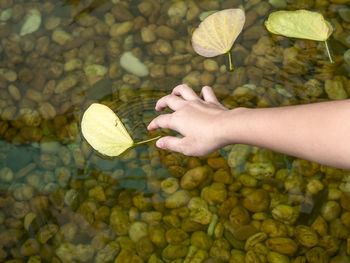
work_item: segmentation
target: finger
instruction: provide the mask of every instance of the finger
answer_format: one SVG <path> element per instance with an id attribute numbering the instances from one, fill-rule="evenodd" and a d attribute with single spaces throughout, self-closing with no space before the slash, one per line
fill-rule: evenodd
<path id="1" fill-rule="evenodd" d="M 204 86 L 201 91 L 200 97 L 205 101 L 210 103 L 219 104 L 220 104 L 216 97 L 214 92 L 213 92 L 212 88 L 208 86 Z"/>
<path id="2" fill-rule="evenodd" d="M 159 148 L 163 149 L 178 152 L 183 153 L 187 150 L 184 147 L 184 138 L 175 137 L 171 136 L 166 136 L 157 140 L 156 144 Z"/>
<path id="3" fill-rule="evenodd" d="M 195 100 L 199 99 L 198 95 L 187 85 L 186 84 L 182 84 L 177 86 L 173 89 L 172 94 L 183 97 L 186 100 Z"/>
<path id="4" fill-rule="evenodd" d="M 147 128 L 149 130 L 154 130 L 160 128 L 171 129 L 176 130 L 176 129 L 172 121 L 171 122 L 172 116 L 172 114 L 164 114 L 160 115 L 151 121 Z"/>
<path id="5" fill-rule="evenodd" d="M 181 98 L 172 94 L 171 94 L 163 97 L 157 101 L 155 109 L 158 111 L 162 111 L 163 110 L 167 107 L 175 111 L 182 107 L 186 102 Z"/>

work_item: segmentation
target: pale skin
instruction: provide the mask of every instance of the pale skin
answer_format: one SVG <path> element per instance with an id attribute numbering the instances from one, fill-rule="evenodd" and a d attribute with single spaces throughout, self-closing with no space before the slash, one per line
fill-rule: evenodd
<path id="1" fill-rule="evenodd" d="M 199 96 L 187 85 L 183 84 L 174 88 L 171 94 L 165 96 L 158 100 L 155 109 L 159 111 L 169 108 L 174 112 L 167 114 L 162 114 L 155 118 L 148 126 L 149 131 L 161 128 L 171 129 L 180 133 L 183 137 L 164 136 L 156 142 L 157 147 L 167 150 L 178 152 L 191 156 L 202 156 L 213 152 L 227 145 L 241 143 L 265 148 L 322 164 L 344 169 L 350 169 L 350 100 L 331 101 L 301 105 L 270 108 L 264 108 L 250 109 L 241 107 L 229 110 L 219 103 L 211 87 L 207 86 L 203 87 Z"/>

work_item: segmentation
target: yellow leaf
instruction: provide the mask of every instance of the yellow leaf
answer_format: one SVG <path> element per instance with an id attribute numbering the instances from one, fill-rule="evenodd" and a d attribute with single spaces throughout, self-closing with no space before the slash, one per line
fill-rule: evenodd
<path id="1" fill-rule="evenodd" d="M 84 112 L 81 124 L 82 133 L 84 137 L 91 146 L 101 154 L 112 157 L 120 155 L 127 150 L 132 147 L 138 146 L 158 139 L 162 136 L 158 136 L 150 139 L 135 143 L 128 133 L 123 124 L 115 113 L 108 107 L 102 104 L 94 103 L 89 106 L 89 108 Z"/>
<path id="2" fill-rule="evenodd" d="M 108 107 L 102 104 L 94 103 L 85 111 L 82 119 L 81 126 L 82 133 L 86 140 L 93 148 L 99 152 L 104 155 L 111 156 L 117 156 L 121 154 L 126 150 L 135 144 L 122 123 L 115 113 Z"/>
<path id="3" fill-rule="evenodd" d="M 242 30 L 245 22 L 245 15 L 243 9 L 227 9 L 220 11 L 216 12 L 207 17 L 202 21 L 197 29 L 193 32 L 192 39 L 192 44 L 195 51 L 200 55 L 206 57 L 212 57 L 226 53 L 228 53 L 232 46 L 234 42 Z"/>
<path id="4" fill-rule="evenodd" d="M 304 10 L 298 10 L 296 11 L 277 11 L 270 14 L 267 21 L 265 21 L 265 25 L 268 30 L 272 33 L 288 37 L 298 38 L 319 41 L 326 41 L 332 33 L 333 29 L 330 23 L 325 20 L 321 13 Z"/>

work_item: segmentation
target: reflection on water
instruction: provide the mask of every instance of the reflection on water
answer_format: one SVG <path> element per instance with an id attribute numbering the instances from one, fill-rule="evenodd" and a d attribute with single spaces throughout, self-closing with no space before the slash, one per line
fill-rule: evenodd
<path id="1" fill-rule="evenodd" d="M 229 146 L 209 156 L 196 158 L 159 150 L 152 144 L 133 149 L 121 158 L 108 159 L 94 152 L 81 136 L 79 125 L 83 111 L 93 102 L 104 103 L 117 112 L 136 142 L 157 134 L 147 134 L 146 125 L 158 114 L 153 109 L 158 98 L 169 93 L 175 85 L 185 82 L 198 91 L 203 85 L 212 85 L 221 102 L 228 107 L 270 107 L 348 98 L 350 94 L 350 41 L 350 12 L 348 0 L 317 0 L 291 1 L 287 0 L 173 1 L 142 0 L 138 1 L 104 1 L 88 0 L 44 1 L 0 0 L 0 262 L 219 262 L 350 262 L 350 176 L 348 172 L 246 145 Z M 203 12 L 234 7 L 245 8 L 247 20 L 245 28 L 232 49 L 234 72 L 228 72 L 226 56 L 206 59 L 195 54 L 191 46 L 191 33 L 200 22 L 199 17 Z M 329 40 L 336 64 L 329 64 L 323 43 L 285 38 L 268 33 L 262 24 L 269 13 L 277 9 L 295 10 L 299 8 L 318 10 L 333 24 L 335 31 Z M 119 58 L 129 56 L 126 64 Z"/>

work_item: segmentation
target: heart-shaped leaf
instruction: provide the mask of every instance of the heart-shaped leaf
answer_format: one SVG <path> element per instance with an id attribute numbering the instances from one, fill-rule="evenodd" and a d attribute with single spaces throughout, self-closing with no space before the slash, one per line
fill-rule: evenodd
<path id="1" fill-rule="evenodd" d="M 230 54 L 230 50 L 233 44 L 242 30 L 245 22 L 245 12 L 241 9 L 227 9 L 213 13 L 205 18 L 199 25 L 197 29 L 193 32 L 192 39 L 192 44 L 195 51 L 200 55 L 206 57 L 212 57 L 220 55 L 226 53 Z"/>
<path id="2" fill-rule="evenodd" d="M 274 34 L 282 35 L 282 36 L 320 41 L 324 41 L 325 42 L 328 54 L 331 61 L 332 62 L 327 43 L 326 41 L 333 32 L 333 28 L 329 22 L 325 20 L 321 13 L 305 10 L 297 10 L 295 11 L 277 11 L 270 14 L 267 21 L 265 21 L 265 25 L 267 30 Z"/>
<path id="3" fill-rule="evenodd" d="M 100 153 L 104 155 L 111 156 L 118 156 L 130 148 L 150 141 L 158 139 L 160 137 L 152 138 L 152 139 L 136 143 L 135 144 L 133 140 L 116 114 L 108 107 L 102 104 L 94 103 L 89 106 L 89 107 L 84 113 L 82 118 L 81 127 L 82 133 L 84 137 L 91 146 Z"/>

